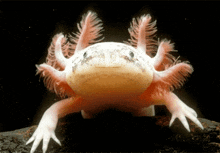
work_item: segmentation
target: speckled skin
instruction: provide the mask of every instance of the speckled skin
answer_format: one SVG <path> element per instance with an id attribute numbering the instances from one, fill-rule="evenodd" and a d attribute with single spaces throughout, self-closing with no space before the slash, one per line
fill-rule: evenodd
<path id="1" fill-rule="evenodd" d="M 91 118 L 95 114 L 109 108 L 116 108 L 120 110 L 130 112 L 134 115 L 139 116 L 150 116 L 155 115 L 153 105 L 165 105 L 172 115 L 170 126 L 176 118 L 179 118 L 185 128 L 190 131 L 186 116 L 202 129 L 203 127 L 197 118 L 196 112 L 191 108 L 186 105 L 172 92 L 174 89 L 182 86 L 187 76 L 193 72 L 193 68 L 189 63 L 179 61 L 169 53 L 174 50 L 174 45 L 167 40 L 163 40 L 159 42 L 155 41 L 156 22 L 151 22 L 151 15 L 144 15 L 137 19 L 133 19 L 129 32 L 131 37 L 128 42 L 124 43 L 108 42 L 97 43 L 103 39 L 97 40 L 101 35 L 101 20 L 97 18 L 96 14 L 89 11 L 83 18 L 81 22 L 78 26 L 79 32 L 73 36 L 70 35 L 65 37 L 61 34 L 55 35 L 51 44 L 48 50 L 47 62 L 37 66 L 38 72 L 44 78 L 44 82 L 48 89 L 65 98 L 52 105 L 44 114 L 40 122 L 38 127 L 26 144 L 34 141 L 32 148 L 30 152 L 33 153 L 38 146 L 41 140 L 43 140 L 43 152 L 46 152 L 50 138 L 53 138 L 57 143 L 61 145 L 54 132 L 59 118 L 63 117 L 68 114 L 81 111 L 83 118 Z M 157 51 L 156 55 L 152 58 L 152 53 Z"/>
<path id="2" fill-rule="evenodd" d="M 135 65 L 142 70 L 142 72 L 146 71 L 146 69 L 151 69 L 152 72 L 153 70 L 153 65 L 150 61 L 150 57 L 145 54 L 143 54 L 132 47 L 122 43 L 112 42 L 104 42 L 96 44 L 95 44 L 85 49 L 83 53 L 82 51 L 78 57 L 74 56 L 71 58 L 73 65 L 71 66 L 75 68 L 78 65 L 91 64 L 88 62 L 94 58 L 97 58 L 97 63 L 93 62 L 90 63 L 93 65 L 97 64 L 97 66 L 103 64 L 103 62 L 107 57 L 111 61 L 107 62 L 113 67 L 114 65 L 115 67 L 119 65 L 119 66 L 123 63 L 122 61 L 123 59 L 126 63 L 123 64 L 131 63 Z M 146 65 L 148 65 L 148 68 L 146 68 Z"/>

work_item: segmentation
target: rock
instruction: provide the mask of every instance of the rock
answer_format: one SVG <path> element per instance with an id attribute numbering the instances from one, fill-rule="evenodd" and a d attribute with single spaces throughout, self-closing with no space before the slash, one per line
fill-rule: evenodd
<path id="1" fill-rule="evenodd" d="M 220 152 L 220 123 L 201 118 L 198 118 L 204 127 L 204 130 L 199 129 L 194 123 L 188 120 L 190 124 L 191 132 L 187 132 L 179 120 L 176 120 L 173 125 L 169 128 L 170 117 L 166 116 L 146 117 L 133 117 L 127 113 L 123 113 L 115 112 L 117 113 L 107 112 L 109 113 L 102 114 L 93 119 L 82 119 L 80 114 L 70 115 L 60 120 L 56 130 L 56 134 L 62 145 L 61 147 L 52 140 L 50 141 L 47 153 L 70 152 L 89 151 L 87 152 L 96 151 L 135 151 L 158 152 L 166 151 L 167 152 Z M 37 126 L 29 127 L 13 131 L 0 133 L 0 153 L 25 153 L 30 151 L 32 144 L 26 146 L 25 143 L 33 133 Z M 42 153 L 41 149 L 42 145 L 40 145 L 36 151 L 36 153 Z"/>

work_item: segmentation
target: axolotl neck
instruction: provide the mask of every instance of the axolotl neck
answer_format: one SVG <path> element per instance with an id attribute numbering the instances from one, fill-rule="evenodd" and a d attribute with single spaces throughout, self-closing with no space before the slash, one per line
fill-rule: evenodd
<path id="1" fill-rule="evenodd" d="M 151 83 L 153 79 L 153 67 L 151 63 L 151 59 L 148 55 L 137 50 L 131 46 L 122 43 L 108 42 L 103 42 L 92 45 L 79 52 L 75 54 L 70 58 L 69 63 L 65 70 L 66 72 L 66 80 L 69 85 L 75 93 L 85 98 L 92 98 L 106 100 L 110 98 L 121 99 L 128 98 L 142 94 L 147 88 Z"/>

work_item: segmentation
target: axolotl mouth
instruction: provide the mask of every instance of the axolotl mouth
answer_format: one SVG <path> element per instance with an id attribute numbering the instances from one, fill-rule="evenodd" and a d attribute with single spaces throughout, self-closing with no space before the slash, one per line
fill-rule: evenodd
<path id="1" fill-rule="evenodd" d="M 71 72 L 67 71 L 66 75 L 66 79 L 68 83 L 75 93 L 82 96 L 86 98 L 90 98 L 94 97 L 99 98 L 119 97 L 124 98 L 132 96 L 139 95 L 143 93 L 151 83 L 153 79 L 153 69 L 151 65 L 147 56 L 145 57 L 141 54 L 134 48 L 121 43 L 106 42 L 93 45 L 87 48 L 82 52 L 81 56 L 73 56 L 79 58 L 72 59 L 72 68 L 70 68 Z"/>

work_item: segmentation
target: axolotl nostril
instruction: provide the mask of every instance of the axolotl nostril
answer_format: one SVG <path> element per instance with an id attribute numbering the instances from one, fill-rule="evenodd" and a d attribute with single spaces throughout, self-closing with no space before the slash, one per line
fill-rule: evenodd
<path id="1" fill-rule="evenodd" d="M 46 152 L 50 138 L 53 138 L 59 145 L 60 142 L 55 135 L 55 129 L 59 118 L 63 117 L 69 113 L 80 112 L 84 118 L 92 118 L 94 114 L 106 109 L 113 107 L 123 111 L 131 112 L 136 116 L 151 116 L 155 115 L 154 110 L 154 105 L 165 105 L 172 115 L 170 126 L 176 118 L 179 118 L 185 128 L 190 131 L 186 116 L 202 129 L 203 127 L 197 118 L 196 112 L 181 101 L 172 91 L 182 86 L 185 80 L 193 71 L 192 66 L 187 62 L 182 62 L 169 53 L 174 51 L 174 45 L 165 39 L 158 42 L 155 40 L 156 26 L 156 21 L 152 22 L 150 14 L 144 15 L 137 19 L 133 18 L 131 26 L 128 30 L 131 37 L 126 43 L 110 42 L 99 42 L 104 38 L 101 38 L 102 24 L 100 19 L 98 19 L 96 13 L 90 11 L 83 16 L 82 20 L 78 26 L 79 32 L 65 36 L 61 33 L 54 36 L 51 45 L 48 50 L 48 55 L 45 63 L 37 65 L 37 73 L 41 75 L 47 88 L 64 98 L 66 98 L 52 105 L 44 114 L 37 129 L 27 143 L 34 141 L 31 151 L 33 153 L 38 146 L 41 140 L 43 140 L 43 152 Z M 157 50 L 155 57 L 151 55 Z"/>

